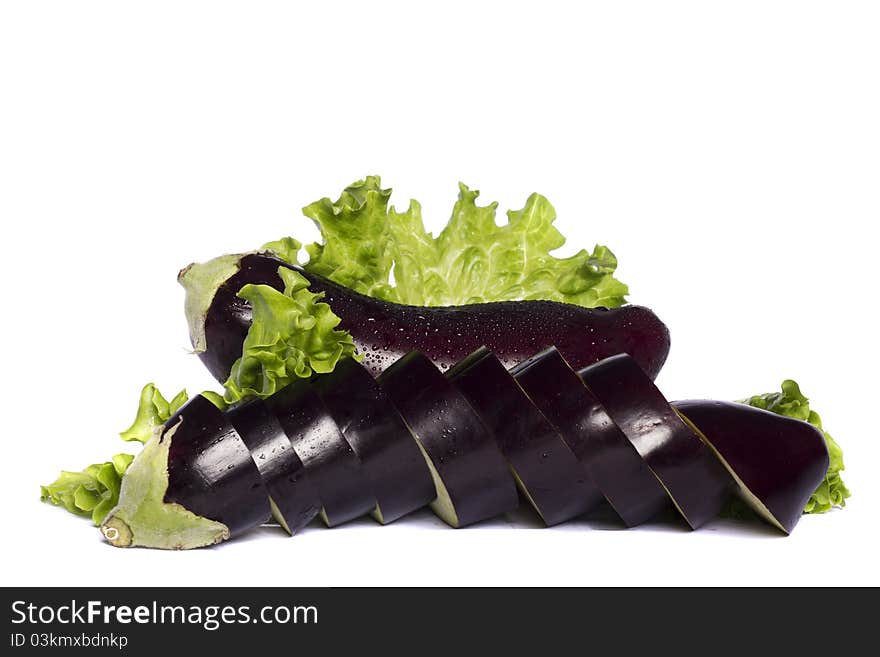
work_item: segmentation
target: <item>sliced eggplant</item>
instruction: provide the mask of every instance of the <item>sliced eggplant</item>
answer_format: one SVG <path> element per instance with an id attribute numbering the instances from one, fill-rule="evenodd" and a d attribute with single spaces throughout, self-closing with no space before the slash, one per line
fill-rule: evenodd
<path id="1" fill-rule="evenodd" d="M 263 401 L 249 401 L 223 412 L 202 395 L 191 399 L 154 432 L 124 474 L 117 504 L 100 523 L 104 536 L 112 545 L 183 549 L 211 546 L 263 523 L 272 513 L 293 532 L 320 512 L 329 527 L 374 511 L 382 521 L 397 517 L 429 501 L 436 514 L 455 528 L 508 512 L 518 505 L 517 484 L 549 525 L 573 517 L 606 498 L 628 525 L 638 524 L 672 502 L 693 529 L 715 516 L 734 489 L 756 512 L 785 533 L 791 532 L 830 465 L 824 434 L 807 423 L 741 404 L 712 401 L 682 401 L 670 406 L 635 360 L 622 353 L 575 372 L 557 350 L 550 348 L 507 371 L 501 361 L 483 347 L 443 375 L 427 356 L 412 351 L 385 370 L 376 382 L 357 361 L 343 360 L 332 374 L 295 382 Z"/>
<path id="2" fill-rule="evenodd" d="M 737 494 L 762 517 L 786 533 L 790 533 L 802 515 L 807 501 L 825 477 L 830 461 L 824 437 L 820 431 L 808 423 L 742 404 L 719 401 L 689 400 L 672 403 L 684 420 L 698 431 L 730 473 L 737 485 Z"/>
<path id="3" fill-rule="evenodd" d="M 596 501 L 594 488 L 580 464 L 557 430 L 531 401 L 497 357 L 485 347 L 481 347 L 448 371 L 447 376 L 463 395 L 492 432 L 501 451 L 508 462 L 520 489 L 547 525 L 558 524 L 586 512 Z"/>
<path id="4" fill-rule="evenodd" d="M 360 461 L 378 503 L 373 515 L 382 523 L 388 523 L 429 504 L 436 497 L 432 478 L 417 444 L 405 423 L 369 371 L 354 359 L 348 358 L 339 362 L 331 373 L 318 376 L 313 379 L 314 388 Z"/>
<path id="5" fill-rule="evenodd" d="M 452 527 L 461 527 L 511 511 L 518 506 L 517 489 L 506 462 L 489 430 L 459 391 L 442 375 L 429 358 L 418 352 L 411 352 L 397 361 L 383 372 L 378 381 L 407 424 L 416 440 L 432 475 L 437 495 L 431 506 L 435 513 Z"/>
<path id="6" fill-rule="evenodd" d="M 217 521 L 228 527 L 231 538 L 263 523 L 270 517 L 271 511 L 268 492 L 247 446 L 222 411 L 203 396 L 197 394 L 165 422 L 166 434 L 171 434 L 167 465 L 168 485 L 164 498 L 165 502 L 178 504 L 197 515 Z"/>
<path id="7" fill-rule="evenodd" d="M 613 309 L 584 307 L 560 302 L 533 300 L 484 303 L 450 307 L 428 307 L 397 304 L 369 297 L 268 254 L 226 255 L 203 264 L 193 264 L 180 271 L 179 280 L 186 289 L 187 315 L 193 347 L 211 373 L 220 381 L 226 381 L 233 363 L 242 355 L 242 345 L 252 321 L 251 306 L 236 295 L 245 284 L 264 284 L 283 290 L 279 267 L 293 268 L 309 280 L 311 291 L 325 294 L 324 300 L 341 320 L 339 328 L 350 333 L 370 372 L 376 375 L 412 349 L 422 351 L 443 371 L 484 344 L 508 367 L 548 346 L 555 345 L 576 369 L 618 353 L 629 352 L 652 377 L 660 371 L 669 351 L 669 330 L 649 308 L 631 305 Z"/>
<path id="8" fill-rule="evenodd" d="M 635 526 L 649 519 L 669 505 L 669 498 L 659 481 L 617 426 L 610 419 L 600 403 L 556 349 L 550 348 L 519 364 L 512 372 L 534 402 L 560 431 L 593 483 L 593 504 L 604 496 L 626 525 Z"/>
<path id="9" fill-rule="evenodd" d="M 685 423 L 659 391 L 650 378 L 628 354 L 620 354 L 580 370 L 579 376 L 605 409 L 611 419 L 629 440 L 663 485 L 675 505 L 690 527 L 695 529 L 716 516 L 731 492 L 734 481 L 708 445 L 689 424 Z"/>
<path id="10" fill-rule="evenodd" d="M 312 521 L 320 511 L 321 505 L 316 491 L 307 476 L 304 465 L 292 447 L 290 440 L 277 419 L 261 399 L 253 399 L 229 409 L 226 416 L 247 446 L 269 493 L 273 516 L 286 531 L 291 535 Z"/>
<path id="11" fill-rule="evenodd" d="M 357 456 L 343 436 L 324 404 L 307 381 L 300 379 L 266 399 L 266 404 L 279 421 L 298 456 L 304 465 L 309 479 L 315 486 L 322 506 L 321 517 L 327 526 L 333 527 L 371 512 L 376 507 L 376 500 Z"/>

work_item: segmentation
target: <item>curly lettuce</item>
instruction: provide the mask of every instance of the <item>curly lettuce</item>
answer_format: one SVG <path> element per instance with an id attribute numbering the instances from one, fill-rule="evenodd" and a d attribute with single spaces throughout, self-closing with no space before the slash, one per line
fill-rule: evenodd
<path id="1" fill-rule="evenodd" d="M 120 437 L 127 442 L 134 441 L 145 444 L 152 434 L 156 427 L 160 426 L 189 399 L 185 389 L 174 396 L 170 402 L 166 400 L 153 383 L 148 383 L 142 389 L 135 420 L 130 427 L 120 433 Z"/>
<path id="2" fill-rule="evenodd" d="M 313 293 L 308 290 L 308 280 L 297 272 L 281 266 L 278 272 L 285 286 L 281 292 L 267 285 L 245 285 L 237 295 L 248 301 L 253 309 L 253 321 L 244 341 L 242 355 L 232 366 L 229 378 L 224 384 L 226 401 L 231 403 L 249 397 L 268 397 L 297 378 L 308 378 L 314 373 L 326 373 L 332 371 L 339 359 L 355 355 L 354 341 L 346 331 L 335 330 L 341 320 L 326 303 L 320 302 L 324 293 Z"/>
<path id="3" fill-rule="evenodd" d="M 121 453 L 112 457 L 110 461 L 90 465 L 80 472 L 62 471 L 55 481 L 47 485 L 41 486 L 41 500 L 59 506 L 76 515 L 90 517 L 96 526 L 101 524 L 107 514 L 118 502 L 122 477 L 134 459 L 133 455 Z"/>
<path id="4" fill-rule="evenodd" d="M 461 183 L 450 221 L 436 238 L 424 229 L 420 204 L 413 199 L 403 212 L 389 205 L 391 189 L 382 189 L 379 176 L 370 176 L 347 187 L 335 202 L 326 197 L 305 207 L 302 212 L 319 227 L 323 241 L 305 246 L 309 257 L 304 269 L 369 296 L 410 305 L 437 306 L 524 299 L 552 300 L 589 307 L 615 307 L 625 304 L 628 287 L 614 277 L 618 260 L 606 246 L 596 245 L 591 252 L 583 250 L 567 258 L 557 258 L 550 253 L 564 245 L 565 239 L 553 224 L 557 214 L 547 198 L 535 193 L 528 197 L 524 208 L 507 212 L 508 221 L 500 226 L 495 223 L 497 203 L 477 206 L 478 192 Z M 285 238 L 263 246 L 291 264 L 298 264 L 300 243 L 292 238 Z"/>

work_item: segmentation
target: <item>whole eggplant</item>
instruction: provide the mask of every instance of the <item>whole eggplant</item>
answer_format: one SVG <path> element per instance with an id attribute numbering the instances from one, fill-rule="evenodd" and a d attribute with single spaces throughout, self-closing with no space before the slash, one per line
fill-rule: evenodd
<path id="1" fill-rule="evenodd" d="M 242 344 L 253 319 L 250 304 L 236 295 L 245 284 L 264 284 L 283 290 L 279 267 L 293 268 L 310 282 L 310 291 L 325 294 L 323 300 L 341 320 L 339 328 L 350 333 L 366 367 L 376 376 L 411 350 L 421 351 L 443 372 L 481 346 L 488 348 L 507 368 L 549 346 L 555 346 L 576 370 L 618 353 L 629 353 L 652 379 L 660 372 L 670 349 L 669 330 L 650 309 L 632 304 L 613 309 L 591 308 L 551 301 L 533 300 L 496 302 L 444 307 L 406 306 L 369 297 L 265 253 L 253 253 L 236 256 L 223 256 L 228 276 L 213 280 L 210 287 L 193 283 L 204 278 L 199 270 L 212 264 L 193 264 L 180 271 L 179 280 L 187 290 L 187 305 L 201 310 L 187 313 L 193 347 L 213 376 L 222 382 L 228 378 L 232 365 L 242 355 Z"/>

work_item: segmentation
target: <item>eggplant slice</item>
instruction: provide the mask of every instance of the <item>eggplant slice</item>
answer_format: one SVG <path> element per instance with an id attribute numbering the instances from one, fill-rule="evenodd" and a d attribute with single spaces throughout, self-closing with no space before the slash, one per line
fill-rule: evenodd
<path id="1" fill-rule="evenodd" d="M 733 485 L 731 476 L 716 457 L 711 448 L 689 424 L 685 423 L 636 362 L 628 354 L 620 354 L 585 368 L 579 372 L 581 379 L 606 410 L 611 419 L 629 440 L 663 485 L 678 510 L 691 528 L 695 529 L 716 516 L 729 496 Z"/>
<path id="2" fill-rule="evenodd" d="M 669 499 L 664 489 L 645 462 L 616 425 L 610 419 L 602 406 L 558 351 L 551 347 L 518 365 L 512 372 L 532 400 L 559 430 L 593 483 L 593 503 L 604 497 L 627 526 L 635 526 L 651 518 L 669 505 Z"/>
<path id="3" fill-rule="evenodd" d="M 292 535 L 313 520 L 320 511 L 321 505 L 316 492 L 306 474 L 305 467 L 293 448 L 289 439 L 277 419 L 261 399 L 253 399 L 227 410 L 227 418 L 246 444 L 269 493 L 273 516 L 286 531 Z"/>
<path id="4" fill-rule="evenodd" d="M 168 433 L 174 428 L 168 454 L 168 485 L 164 498 L 165 502 L 179 504 L 197 515 L 222 523 L 228 527 L 231 538 L 263 523 L 270 518 L 271 510 L 268 492 L 247 446 L 223 412 L 203 396 L 197 394 L 165 422 Z"/>
<path id="5" fill-rule="evenodd" d="M 481 347 L 448 371 L 446 375 L 464 396 L 492 432 L 502 453 L 507 460 L 521 491 L 548 526 L 560 523 L 578 516 L 587 511 L 596 502 L 593 487 L 577 459 L 556 429 L 533 403 L 497 357 L 485 347 Z"/>
<path id="6" fill-rule="evenodd" d="M 371 512 L 376 507 L 376 500 L 359 460 L 324 405 L 307 380 L 299 379 L 265 400 L 272 413 L 276 416 L 299 458 L 305 466 L 308 478 L 315 486 L 322 506 L 321 517 L 327 526 L 333 527 Z"/>
<path id="7" fill-rule="evenodd" d="M 451 527 L 461 527 L 511 511 L 519 505 L 517 489 L 506 462 L 491 433 L 465 399 L 426 356 L 419 352 L 410 352 L 385 370 L 378 381 L 409 427 L 419 446 L 433 478 L 437 496 L 431 504 L 433 511 Z"/>
<path id="8" fill-rule="evenodd" d="M 313 386 L 348 443 L 359 459 L 377 500 L 377 506 L 373 513 L 374 517 L 384 525 L 429 504 L 435 497 L 435 490 L 431 475 L 419 448 L 407 426 L 374 378 L 365 367 L 351 357 L 339 362 L 331 373 L 317 376 L 313 380 Z"/>
<path id="9" fill-rule="evenodd" d="M 733 477 L 737 485 L 737 494 L 762 517 L 788 534 L 797 523 L 809 498 L 825 477 L 830 461 L 824 438 L 820 431 L 808 423 L 742 404 L 719 401 L 689 400 L 672 403 L 674 407 L 685 420 L 698 431 Z"/>

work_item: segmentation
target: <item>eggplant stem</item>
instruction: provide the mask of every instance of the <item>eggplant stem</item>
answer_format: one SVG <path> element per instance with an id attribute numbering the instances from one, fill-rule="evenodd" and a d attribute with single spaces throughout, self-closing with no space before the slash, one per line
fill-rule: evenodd
<path id="1" fill-rule="evenodd" d="M 127 523 L 117 517 L 107 517 L 101 527 L 101 532 L 107 541 L 116 547 L 129 547 L 132 542 L 132 532 Z"/>

